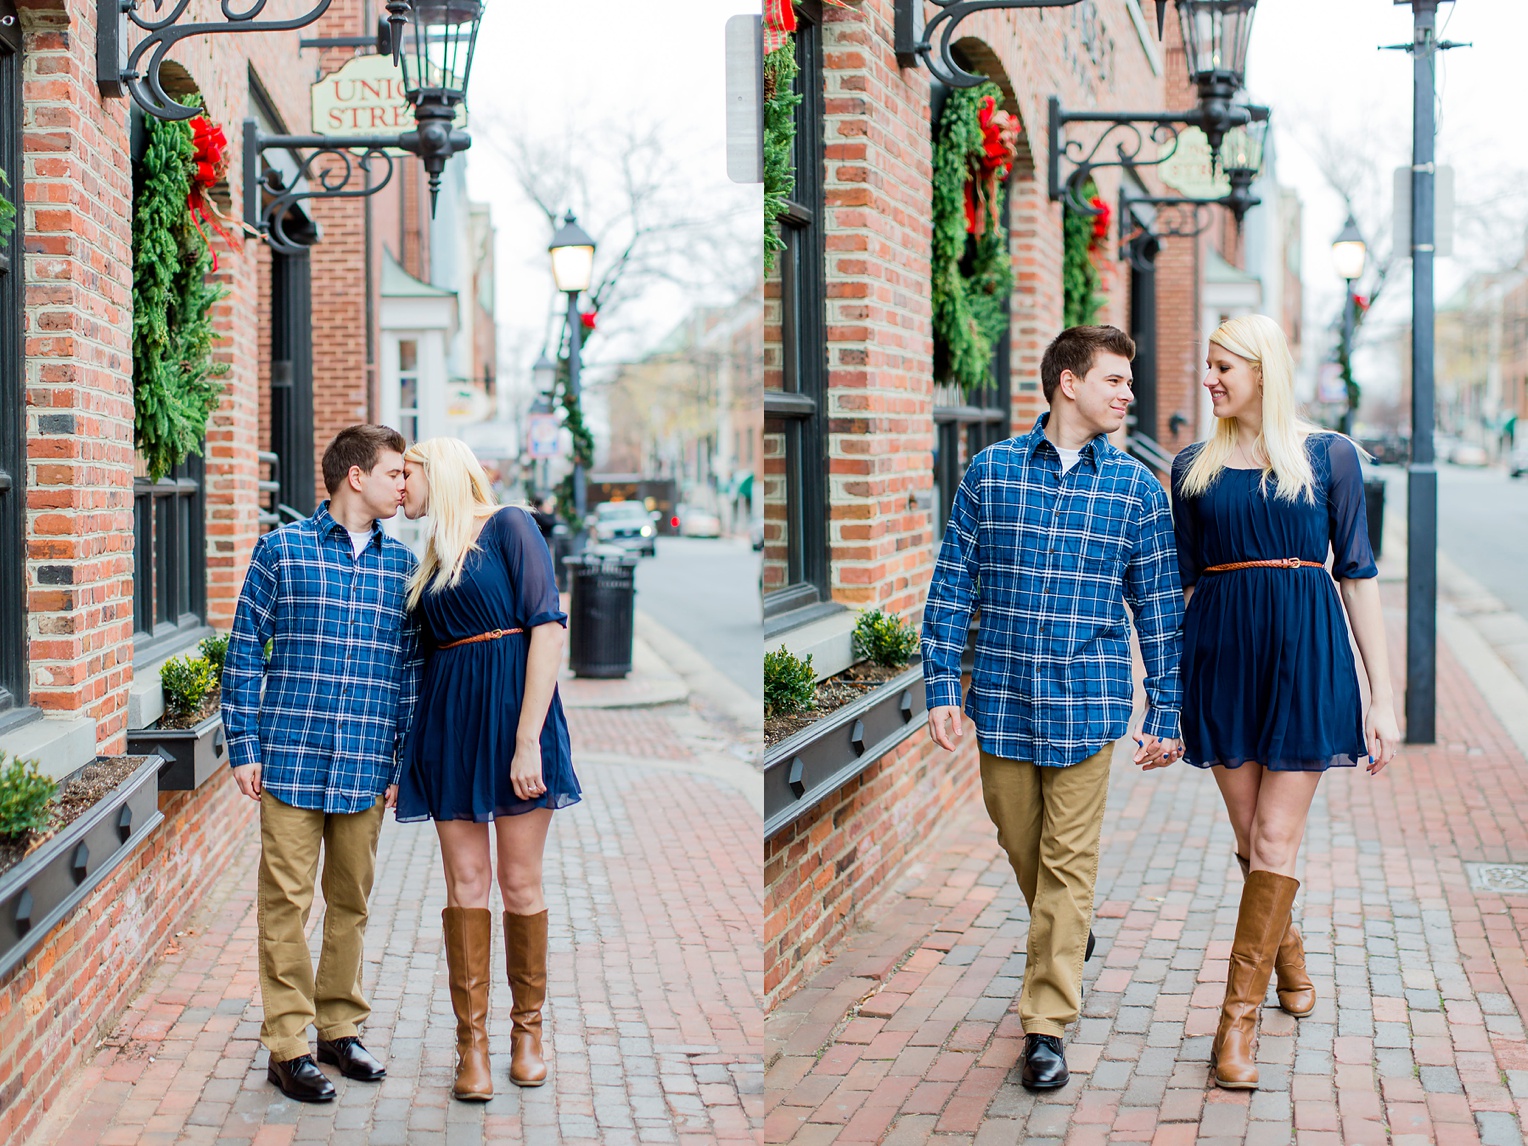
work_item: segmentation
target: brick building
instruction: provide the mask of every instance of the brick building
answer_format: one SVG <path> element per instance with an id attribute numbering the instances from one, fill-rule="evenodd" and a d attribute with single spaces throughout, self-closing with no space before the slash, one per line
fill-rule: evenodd
<path id="1" fill-rule="evenodd" d="M 305 201 L 289 221 L 313 242 L 309 250 L 276 255 L 258 238 L 212 239 L 226 296 L 217 306 L 215 357 L 228 366 L 221 401 L 206 429 L 205 450 L 154 483 L 134 447 L 133 304 L 134 163 L 142 153 L 142 110 L 97 85 L 97 6 L 84 0 L 0 0 L 0 160 L 18 226 L 0 248 L 0 750 L 37 761 L 55 779 L 127 748 L 128 731 L 152 725 L 163 710 L 158 665 L 229 625 L 253 544 L 277 519 L 311 510 L 323 493 L 317 460 L 335 430 L 360 420 L 388 420 L 412 436 L 446 431 L 453 408 L 485 406 L 494 386 L 492 227 L 484 209 L 467 201 L 460 159 L 449 165 L 433 222 L 419 161 L 402 156 L 388 186 L 369 198 Z M 103 1036 L 164 943 L 223 869 L 254 813 L 221 768 L 197 789 L 159 794 L 162 821 L 142 848 L 112 872 L 17 968 L 0 977 L 0 1142 L 18 1139 L 37 1121 L 70 1066 Z M 335 0 L 321 20 L 299 31 L 207 35 L 182 42 L 163 71 L 167 91 L 200 95 L 208 117 L 225 127 L 232 161 L 212 196 L 231 217 L 244 199 L 241 126 L 249 118 L 268 134 L 310 132 L 309 85 L 367 50 L 352 43 L 375 32 L 375 6 L 362 0 Z M 267 150 L 264 162 L 293 177 L 301 157 Z M 198 4 L 191 16 L 216 22 L 217 6 Z M 343 38 L 346 46 L 305 47 L 302 40 Z"/>
<path id="2" fill-rule="evenodd" d="M 1186 109 L 1196 106 L 1177 29 L 1170 24 L 1163 42 L 1137 0 L 1099 0 L 1065 9 L 981 12 L 961 23 L 955 53 L 964 66 L 993 80 L 1022 131 L 1005 195 L 1013 283 L 1007 335 L 994 350 L 990 388 L 966 394 L 937 378 L 930 279 L 934 135 L 947 90 L 895 48 L 898 10 L 913 18 L 908 0 L 864 0 L 850 8 L 797 2 L 795 188 L 780 227 L 785 248 L 766 286 L 764 493 L 766 647 L 810 656 L 819 681 L 852 663 L 851 632 L 859 608 L 876 605 L 918 625 L 948 503 L 969 459 L 987 444 L 1029 428 L 1044 405 L 1039 383 L 1039 356 L 1063 324 L 1064 207 L 1048 195 L 1047 102 L 1055 96 L 1067 110 Z M 772 1005 L 795 990 L 913 862 L 930 824 L 978 788 L 974 738 L 952 759 L 923 733 L 922 688 L 915 668 L 859 702 L 766 749 L 765 990 Z M 1124 241 L 1151 239 L 1156 260 L 1121 261 L 1120 211 L 1092 256 L 1105 299 L 1095 321 L 1115 324 L 1138 337 L 1136 448 L 1150 454 L 1152 438 L 1170 454 L 1199 436 L 1198 382 L 1209 313 L 1263 308 L 1263 281 L 1246 270 L 1243 235 L 1214 208 L 1200 209 L 1211 225 L 1197 236 L 1173 237 L 1165 216 L 1131 206 Z M 1174 195 L 1150 167 L 1098 169 L 1098 197 L 1119 204 L 1123 176 L 1133 196 Z M 1254 282 L 1258 289 L 1217 293 L 1212 264 Z"/>

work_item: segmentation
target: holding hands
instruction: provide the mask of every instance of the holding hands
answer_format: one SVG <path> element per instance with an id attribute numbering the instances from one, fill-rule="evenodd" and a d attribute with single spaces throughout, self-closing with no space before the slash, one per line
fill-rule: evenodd
<path id="1" fill-rule="evenodd" d="M 1133 758 L 1133 762 L 1142 766 L 1143 770 L 1167 767 L 1182 757 L 1184 749 L 1181 739 L 1162 739 L 1150 734 L 1133 736 L 1139 747 Z"/>

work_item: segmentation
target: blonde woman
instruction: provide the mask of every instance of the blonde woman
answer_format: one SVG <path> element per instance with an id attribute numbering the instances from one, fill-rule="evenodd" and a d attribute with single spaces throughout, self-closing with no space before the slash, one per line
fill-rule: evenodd
<path id="1" fill-rule="evenodd" d="M 567 616 L 560 609 L 550 552 L 526 510 L 495 505 L 485 473 L 467 446 L 455 438 L 434 438 L 406 450 L 404 512 L 409 519 L 428 518 L 425 554 L 409 585 L 408 605 L 423 622 L 428 656 L 414 721 L 405 749 L 397 809 L 398 821 L 435 820 L 444 862 L 448 904 L 442 913 L 452 1002 L 457 1021 L 457 1064 L 453 1093 L 460 1100 L 485 1101 L 493 1097 L 487 1033 L 492 923 L 488 905 L 491 879 L 490 830 L 496 841 L 508 977 L 513 999 L 510 1080 L 518 1086 L 540 1086 L 546 1078 L 540 1035 L 546 981 L 547 913 L 542 891 L 542 856 L 553 810 L 579 801 L 566 721 L 556 690 Z"/>
<path id="2" fill-rule="evenodd" d="M 1182 734 L 1188 762 L 1213 771 L 1233 826 L 1244 882 L 1220 1022 L 1210 1055 L 1215 1082 L 1226 1089 L 1254 1089 L 1258 1082 L 1255 1054 L 1258 1009 L 1275 970 L 1280 1007 L 1297 1017 L 1312 1013 L 1317 996 L 1305 968 L 1302 936 L 1290 918 L 1298 882 L 1293 876 L 1309 808 L 1324 770 L 1366 761 L 1373 775 L 1390 763 L 1399 742 L 1374 560 L 1368 540 L 1358 451 L 1349 439 L 1300 422 L 1295 413 L 1292 360 L 1282 329 L 1265 315 L 1228 319 L 1211 335 L 1205 381 L 1218 423 L 1212 438 L 1181 451 L 1173 464 L 1172 497 L 1181 574 L 1188 605 L 1184 621 Z M 1368 678 L 1371 705 L 1365 715 L 1347 628 L 1352 628 Z"/>

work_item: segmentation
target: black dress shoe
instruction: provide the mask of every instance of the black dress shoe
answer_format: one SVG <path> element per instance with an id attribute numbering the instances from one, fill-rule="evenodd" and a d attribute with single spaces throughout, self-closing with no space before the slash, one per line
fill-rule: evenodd
<path id="1" fill-rule="evenodd" d="M 287 1097 L 304 1102 L 326 1102 L 334 1100 L 335 1087 L 318 1067 L 311 1055 L 304 1054 L 294 1059 L 283 1061 L 271 1059 L 268 1066 L 268 1080 L 278 1086 Z"/>
<path id="2" fill-rule="evenodd" d="M 1096 943 L 1094 933 L 1089 928 L 1085 951 L 1085 961 L 1091 960 L 1094 953 Z"/>
<path id="3" fill-rule="evenodd" d="M 1027 1034 L 1021 1058 L 1021 1083 L 1025 1088 L 1033 1091 L 1050 1090 L 1065 1086 L 1070 1077 L 1063 1051 L 1062 1040 L 1058 1037 L 1040 1034 Z"/>
<path id="4" fill-rule="evenodd" d="M 382 1063 L 367 1051 L 356 1036 L 349 1036 L 331 1041 L 318 1038 L 318 1058 L 320 1062 L 338 1066 L 343 1076 L 355 1080 L 373 1082 L 382 1080 L 386 1075 L 386 1070 Z"/>

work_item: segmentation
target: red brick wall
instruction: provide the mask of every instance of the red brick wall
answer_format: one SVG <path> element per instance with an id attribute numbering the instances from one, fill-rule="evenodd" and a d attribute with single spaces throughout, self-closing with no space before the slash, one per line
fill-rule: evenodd
<path id="1" fill-rule="evenodd" d="M 139 849 L 104 880 L 68 918 L 53 929 L 22 965 L 0 981 L 0 1143 L 22 1143 L 42 1118 L 71 1073 L 110 1031 L 169 939 L 183 925 L 247 837 L 254 820 L 255 804 L 241 796 L 226 770 L 194 792 L 161 794 L 158 803 L 164 819 Z"/>
<path id="2" fill-rule="evenodd" d="M 828 8 L 824 15 L 829 467 L 831 596 L 850 606 L 877 604 L 916 622 L 921 618 L 936 545 L 926 504 L 932 487 L 933 407 L 930 266 L 931 145 L 928 71 L 896 67 L 890 0 L 867 0 L 858 10 Z M 1047 97 L 1055 92 L 1070 107 L 1156 107 L 1165 97 L 1121 0 L 1100 3 L 1097 34 L 1086 39 L 1078 11 L 980 13 L 960 26 L 972 55 L 996 81 L 1025 128 L 1024 152 L 1012 178 L 1011 233 L 1015 273 L 1011 331 L 1014 426 L 1025 431 L 1043 406 L 1038 377 L 1040 355 L 1061 324 L 1061 211 L 1044 186 Z M 972 748 L 953 760 L 920 734 L 766 845 L 766 990 L 772 1005 L 796 988 L 917 855 L 920 826 L 976 791 L 977 771 Z M 766 385 L 778 385 L 779 333 L 774 284 L 769 285 L 765 349 Z M 1126 327 L 1128 275 L 1111 267 L 1105 274 L 1110 301 L 1102 319 Z M 766 480 L 766 511 L 772 545 L 784 520 L 778 489 Z M 1106 199 L 1114 198 L 1117 186 L 1106 171 L 1098 179 Z M 766 437 L 766 479 L 778 470 Z M 766 549 L 766 578 L 774 572 Z"/>

